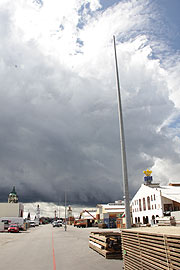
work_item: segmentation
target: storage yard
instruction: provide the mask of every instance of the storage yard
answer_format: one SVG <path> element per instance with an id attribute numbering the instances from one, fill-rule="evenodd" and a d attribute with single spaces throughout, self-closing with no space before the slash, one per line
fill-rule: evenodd
<path id="1" fill-rule="evenodd" d="M 163 189 L 166 190 L 166 197 L 176 198 L 176 203 L 166 198 L 161 208 L 158 203 L 162 193 L 158 191 L 159 184 L 148 183 L 142 185 L 140 189 L 153 193 L 143 193 L 144 198 L 139 190 L 132 203 L 132 228 L 126 230 L 126 221 L 124 212 L 125 208 L 124 202 L 120 201 L 106 204 L 98 204 L 96 209 L 83 209 L 76 219 L 73 215 L 72 207 L 68 206 L 67 214 L 66 218 L 61 218 L 57 216 L 57 210 L 54 211 L 54 217 L 40 217 L 40 208 L 39 204 L 36 206 L 34 219 L 29 218 L 31 217 L 29 210 L 27 218 L 23 218 L 23 213 L 24 207 L 22 203 L 18 203 L 18 197 L 14 186 L 8 197 L 8 203 L 0 203 L 0 244 L 1 250 L 0 257 L 2 269 L 11 269 L 11 260 L 15 269 L 54 269 L 71 270 L 75 269 L 82 270 L 86 265 L 86 270 L 98 270 L 114 269 L 137 270 L 180 270 L 180 223 L 179 198 L 171 194 L 174 190 L 178 195 L 180 184 L 171 184 Z M 158 212 L 154 212 L 155 207 Z"/>

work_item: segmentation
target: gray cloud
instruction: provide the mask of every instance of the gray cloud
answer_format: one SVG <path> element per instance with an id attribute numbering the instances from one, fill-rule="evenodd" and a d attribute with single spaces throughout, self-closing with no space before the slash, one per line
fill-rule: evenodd
<path id="1" fill-rule="evenodd" d="M 118 120 L 113 55 L 107 50 L 107 59 L 99 52 L 99 61 L 94 66 L 94 59 L 85 58 L 84 67 L 82 63 L 76 68 L 70 68 L 55 57 L 42 51 L 37 39 L 21 40 L 23 34 L 16 29 L 13 16 L 9 10 L 4 8 L 0 14 L 0 82 L 1 86 L 0 93 L 0 181 L 1 185 L 0 200 L 4 201 L 11 188 L 15 185 L 21 201 L 34 201 L 63 202 L 66 188 L 70 203 L 80 203 L 93 204 L 121 199 L 123 195 Z M 139 31 L 137 37 L 118 44 L 118 54 L 123 63 L 120 67 L 126 137 L 130 190 L 132 197 L 143 177 L 142 171 L 147 168 L 153 167 L 156 159 L 170 160 L 179 163 L 179 155 L 174 149 L 174 145 L 168 126 L 159 127 L 178 110 L 169 98 L 169 85 L 163 72 L 171 72 L 161 68 L 160 63 L 154 59 L 149 59 L 148 55 L 149 44 L 141 46 L 143 42 L 138 41 Z M 140 43 L 139 47 L 132 44 Z M 135 8 L 134 12 L 140 12 Z M 82 56 L 87 57 L 86 52 Z"/>

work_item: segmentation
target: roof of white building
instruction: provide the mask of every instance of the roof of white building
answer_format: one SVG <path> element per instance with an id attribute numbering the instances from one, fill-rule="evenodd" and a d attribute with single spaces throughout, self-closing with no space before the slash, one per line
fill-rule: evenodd
<path id="1" fill-rule="evenodd" d="M 123 204 L 98 204 L 97 206 L 103 207 L 104 209 L 109 210 L 113 210 L 114 209 L 115 210 L 120 209 L 124 209 L 125 207 L 125 205 Z"/>
<path id="2" fill-rule="evenodd" d="M 123 212 L 124 214 L 125 208 L 126 207 L 119 209 L 106 209 L 106 212 L 109 213 L 122 213 Z"/>
<path id="3" fill-rule="evenodd" d="M 98 204 L 97 207 L 101 207 L 104 208 L 105 212 L 108 213 L 121 213 L 125 211 L 125 205 L 122 203 L 109 203 L 107 204 Z"/>
<path id="4" fill-rule="evenodd" d="M 169 199 L 180 203 L 180 187 L 178 186 L 162 186 L 159 188 L 157 189 L 160 190 L 163 197 L 165 197 Z"/>
<path id="5" fill-rule="evenodd" d="M 135 195 L 133 199 L 140 193 L 143 192 L 140 190 L 143 190 L 147 188 L 149 188 L 153 190 L 154 191 L 160 191 L 162 196 L 169 199 L 177 202 L 180 203 L 180 186 L 171 186 L 167 185 L 169 186 L 152 185 L 146 185 L 142 184 L 140 188 Z"/>

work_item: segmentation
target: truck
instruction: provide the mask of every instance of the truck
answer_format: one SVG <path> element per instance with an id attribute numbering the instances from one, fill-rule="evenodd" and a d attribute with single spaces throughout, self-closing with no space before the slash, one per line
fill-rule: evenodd
<path id="1" fill-rule="evenodd" d="M 79 228 L 92 227 L 95 222 L 97 222 L 96 217 L 90 212 L 95 212 L 91 210 L 87 211 L 89 210 L 83 210 L 80 214 L 79 219 L 75 220 L 74 222 L 74 226 L 78 227 Z M 83 215 L 85 213 L 86 215 L 83 219 Z"/>
<path id="2" fill-rule="evenodd" d="M 3 222 L 4 224 L 4 228 L 5 230 L 8 229 L 10 224 L 17 224 L 20 230 L 24 230 L 24 221 L 22 217 L 1 217 L 0 220 L 0 222 Z"/>
<path id="3" fill-rule="evenodd" d="M 79 220 L 75 220 L 74 225 L 75 226 L 78 228 L 83 228 L 87 227 L 87 220 L 83 219 L 77 219 Z"/>

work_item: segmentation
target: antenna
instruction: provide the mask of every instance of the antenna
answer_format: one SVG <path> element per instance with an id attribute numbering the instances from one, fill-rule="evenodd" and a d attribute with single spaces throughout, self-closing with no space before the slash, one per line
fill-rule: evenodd
<path id="1" fill-rule="evenodd" d="M 122 106 L 121 102 L 120 85 L 119 76 L 117 59 L 116 46 L 115 36 L 113 36 L 114 44 L 115 59 L 116 69 L 117 84 L 118 102 L 119 119 L 120 137 L 121 149 L 122 163 L 123 181 L 124 192 L 125 210 L 126 228 L 131 228 L 131 223 L 130 210 L 129 199 L 128 180 L 127 165 L 126 156 L 125 141 L 124 130 L 123 121 Z"/>

